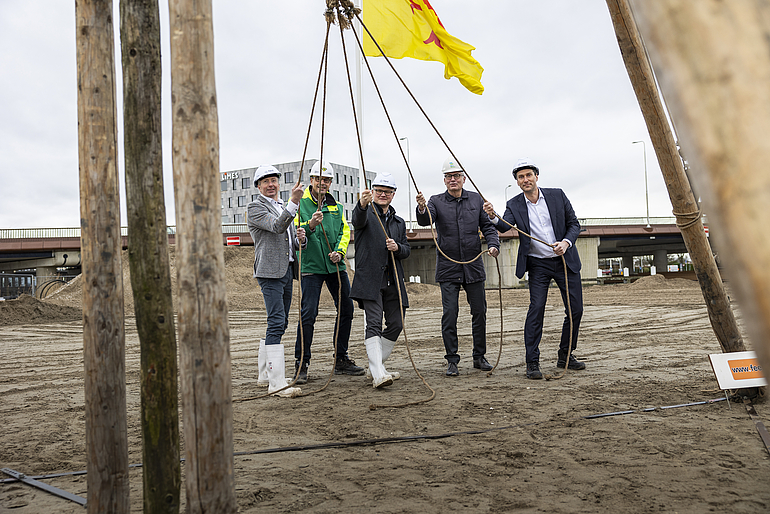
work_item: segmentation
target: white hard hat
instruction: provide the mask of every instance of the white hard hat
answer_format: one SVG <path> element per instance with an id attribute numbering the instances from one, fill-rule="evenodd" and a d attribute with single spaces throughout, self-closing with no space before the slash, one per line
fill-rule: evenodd
<path id="1" fill-rule="evenodd" d="M 445 173 L 464 172 L 464 171 L 459 165 L 456 160 L 454 160 L 450 155 L 444 162 L 442 168 L 442 173 L 447 174 Z"/>
<path id="2" fill-rule="evenodd" d="M 378 174 L 372 183 L 372 187 L 377 186 L 382 186 L 390 188 L 396 190 L 397 188 L 395 180 L 391 173 L 383 172 Z"/>
<path id="3" fill-rule="evenodd" d="M 517 172 L 523 169 L 532 169 L 535 174 L 539 176 L 539 169 L 530 158 L 520 158 L 517 162 L 512 171 L 513 176 L 516 177 Z"/>
<path id="4" fill-rule="evenodd" d="M 263 178 L 268 176 L 272 176 L 281 177 L 281 172 L 272 165 L 263 164 L 258 167 L 254 174 L 253 182 L 255 187 L 258 187 L 258 182 Z"/>
<path id="5" fill-rule="evenodd" d="M 330 163 L 325 161 L 321 167 L 321 161 L 317 161 L 312 167 L 308 176 L 325 177 L 333 178 L 334 174 L 334 170 Z"/>

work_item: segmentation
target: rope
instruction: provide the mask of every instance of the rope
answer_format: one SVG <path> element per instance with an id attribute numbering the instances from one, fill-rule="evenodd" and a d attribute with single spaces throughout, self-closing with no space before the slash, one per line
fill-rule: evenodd
<path id="1" fill-rule="evenodd" d="M 396 277 L 397 283 L 402 329 L 408 354 L 414 370 L 425 386 L 432 392 L 430 398 L 394 405 L 381 405 L 371 404 L 369 408 L 373 410 L 384 407 L 397 408 L 429 402 L 435 398 L 436 392 L 419 372 L 412 356 L 406 331 L 404 306 L 401 289 L 401 284 L 405 282 L 403 275 L 399 277 L 394 252 L 389 252 Z M 351 102 L 362 170 L 364 179 L 364 187 L 366 187 L 366 176 L 362 142 L 355 105 L 353 89 L 342 26 L 340 24 L 340 33 Z M 386 239 L 390 238 L 385 227 L 371 202 L 369 206 L 376 217 Z M 395 136 L 395 130 L 383 102 L 383 108 L 393 131 Z M 357 33 L 353 30 L 362 55 L 364 55 Z M 364 58 L 373 81 L 377 87 L 365 56 Z M 377 90 L 379 96 L 379 87 Z"/>
<path id="2" fill-rule="evenodd" d="M 346 71 L 363 174 L 366 181 L 363 149 L 355 105 L 343 31 L 350 26 L 354 17 L 359 21 L 397 77 L 461 169 L 465 170 L 457 157 L 375 39 L 360 17 L 361 10 L 355 7 L 350 0 L 326 0 L 327 8 L 324 14 L 327 24 L 327 29 L 306 139 L 297 186 L 301 180 L 322 71 L 324 79 L 321 126 L 321 164 L 323 159 L 328 61 L 328 38 L 331 24 L 335 23 L 334 8 L 338 9 L 336 19 L 339 26 Z M 432 393 L 428 399 L 396 405 L 370 405 L 370 409 L 386 407 L 395 408 L 427 402 L 435 398 L 436 393 L 419 372 L 412 356 L 405 327 L 403 300 L 399 283 L 398 291 L 403 330 L 407 351 L 414 370 Z M 398 137 L 356 30 L 353 32 L 396 142 L 398 143 Z M 502 353 L 504 328 L 502 298 L 502 279 L 498 259 L 494 255 L 498 274 L 498 291 L 500 307 L 500 344 L 497 361 L 486 376 L 490 376 L 499 365 Z M 562 254 L 562 261 L 564 266 L 567 307 L 570 324 L 570 340 L 564 372 L 557 376 L 544 375 L 546 379 L 560 379 L 566 374 L 572 348 L 573 324 L 567 279 L 566 262 Z M 451 262 L 462 265 L 473 263 L 490 250 L 484 250 L 468 261 L 459 261 L 448 256 L 438 244 L 432 212 L 427 208 L 432 238 L 439 253 Z M 334 338 L 334 364 L 336 367 L 337 343 L 341 305 L 341 278 L 339 264 L 335 262 L 338 284 L 337 319 Z M 302 367 L 304 360 L 304 335 L 301 312 L 302 286 L 300 276 L 299 285 L 300 300 L 299 313 L 300 336 L 302 341 L 302 354 L 298 370 Z M 545 242 L 519 229 L 495 213 L 497 217 L 519 233 L 553 248 L 557 246 Z M 402 148 L 397 144 L 406 165 L 409 176 L 417 191 L 421 192 Z M 294 380 L 284 388 L 268 394 L 233 401 L 243 401 L 260 398 L 274 394 L 294 385 L 298 376 L 298 372 Z M 334 365 L 325 385 L 319 390 L 301 394 L 302 397 L 322 391 L 328 386 L 334 373 Z M 466 176 L 483 200 L 487 201 L 480 189 L 466 171 Z M 320 224 L 330 253 L 334 252 L 322 223 Z M 373 211 L 387 239 L 388 234 L 379 216 Z M 300 244 L 298 263 L 301 271 L 302 248 Z M 316 210 L 321 212 L 322 200 L 319 196 Z M 394 253 L 390 252 L 395 271 L 396 265 Z M 405 283 L 402 275 L 401 282 Z"/>
<path id="3" fill-rule="evenodd" d="M 702 211 L 699 207 L 698 209 L 699 210 L 685 213 L 681 213 L 673 212 L 677 219 L 676 225 L 681 231 L 697 223 L 701 220 Z"/>
<path id="4" fill-rule="evenodd" d="M 326 66 L 328 59 L 328 39 L 332 21 L 326 15 L 327 26 L 322 53 L 311 110 L 303 151 L 302 158 L 300 162 L 300 169 L 295 187 L 298 187 L 301 183 L 307 151 L 318 94 L 322 73 L 324 76 L 324 90 L 325 92 Z M 234 403 L 254 400 L 264 398 L 275 394 L 295 385 L 299 375 L 298 371 L 301 370 L 304 363 L 304 351 L 305 347 L 304 332 L 302 321 L 301 301 L 303 296 L 301 275 L 302 263 L 302 246 L 300 244 L 298 254 L 298 268 L 300 271 L 300 276 L 298 280 L 299 290 L 298 312 L 300 337 L 301 343 L 301 353 L 300 362 L 293 380 L 285 387 L 270 393 L 245 398 L 233 399 Z M 322 139 L 321 154 L 323 153 L 323 137 Z M 336 363 L 336 352 L 335 354 L 335 365 Z M 335 343 L 335 353 L 336 351 L 336 341 Z"/>
<path id="5" fill-rule="evenodd" d="M 335 331 L 333 339 L 333 357 L 332 367 L 326 381 L 322 387 L 313 391 L 302 393 L 298 396 L 308 396 L 322 391 L 326 389 L 330 383 L 335 371 L 337 359 L 337 348 L 342 300 L 341 294 L 342 290 L 339 263 L 335 262 L 336 273 L 338 284 L 338 291 L 336 304 L 337 310 L 335 324 Z M 328 50 L 324 57 L 324 70 L 321 125 L 320 150 L 319 172 L 320 172 L 324 162 L 323 157 L 324 152 L 325 130 L 326 99 L 328 67 Z M 295 381 L 298 377 L 304 361 L 304 354 L 305 346 L 303 329 L 301 336 L 302 338 L 302 354 L 296 376 Z M 330 25 L 334 21 L 328 16 L 329 10 L 332 8 L 331 3 L 336 0 L 327 0 L 327 44 Z M 324 238 L 331 253 L 335 252 L 333 251 L 323 223 L 320 224 Z M 321 213 L 324 199 L 317 192 L 317 211 Z M 300 273 L 299 282 L 302 283 L 301 270 L 300 266 Z M 299 223 L 301 226 L 301 210 L 299 216 Z M 322 177 L 321 172 L 319 174 L 319 184 Z M 301 297 L 300 299 L 300 312 L 301 310 Z"/>
<path id="6" fill-rule="evenodd" d="M 423 115 L 447 149 L 460 168 L 464 170 L 465 175 L 481 197 L 483 201 L 487 202 L 483 193 L 473 180 L 428 115 L 409 88 L 379 44 L 358 15 L 355 16 L 378 49 L 380 53 Z M 562 261 L 564 265 L 568 315 L 570 320 L 570 340 L 564 374 L 554 377 L 546 376 L 546 379 L 561 378 L 566 374 L 572 349 L 573 324 L 567 279 L 567 271 L 566 262 L 562 254 Z M 426 208 L 429 216 L 431 233 L 435 245 L 440 254 L 452 262 L 461 265 L 469 264 L 480 258 L 484 253 L 488 253 L 487 249 L 469 261 L 459 261 L 451 258 L 441 249 L 438 243 L 433 225 L 434 221 L 430 209 Z M 356 34 L 358 44 L 380 100 L 387 115 L 387 110 L 366 57 L 360 40 Z M 497 217 L 519 233 L 553 248 L 556 246 L 539 239 L 521 230 L 497 215 Z M 401 149 L 402 156 L 405 160 L 409 176 L 417 191 L 421 193 L 420 189 L 409 165 L 408 160 Z M 503 313 L 501 288 L 502 284 L 501 278 L 498 283 L 498 287 L 500 298 L 500 316 L 502 321 Z M 396 140 L 398 139 L 389 115 L 387 117 Z M 503 336 L 501 331 L 500 353 L 502 352 Z M 487 373 L 492 373 L 499 363 L 499 358 L 493 369 Z M 499 263 L 495 257 L 496 262 L 499 270 Z"/>

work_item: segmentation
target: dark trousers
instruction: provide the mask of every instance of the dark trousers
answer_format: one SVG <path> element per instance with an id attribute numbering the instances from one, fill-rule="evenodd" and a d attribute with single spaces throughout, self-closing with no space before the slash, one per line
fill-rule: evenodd
<path id="1" fill-rule="evenodd" d="M 301 321 L 304 334 L 304 359 L 306 363 L 311 357 L 311 345 L 313 337 L 314 325 L 318 313 L 319 301 L 323 285 L 325 284 L 335 303 L 335 307 L 339 305 L 340 315 L 335 321 L 335 334 L 339 324 L 339 331 L 337 341 L 337 359 L 347 355 L 353 316 L 353 303 L 350 297 L 350 285 L 347 272 L 343 270 L 339 275 L 341 279 L 341 298 L 338 293 L 339 285 L 337 273 L 325 274 L 309 274 L 301 277 L 302 283 Z M 300 360 L 302 353 L 302 344 L 301 333 L 298 326 L 297 337 L 295 347 L 295 359 Z"/>
<path id="2" fill-rule="evenodd" d="M 440 282 L 443 312 L 442 319 L 442 337 L 446 352 L 445 358 L 449 362 L 459 363 L 457 328 L 457 321 L 459 310 L 458 300 L 461 286 L 465 291 L 467 301 L 470 306 L 472 321 L 473 351 L 472 356 L 476 358 L 484 356 L 486 352 L 486 313 L 487 307 L 485 294 L 484 281 L 471 283 Z"/>
<path id="3" fill-rule="evenodd" d="M 527 257 L 527 269 L 529 276 L 530 303 L 524 329 L 524 335 L 526 351 L 526 362 L 539 362 L 539 344 L 542 338 L 543 322 L 549 286 L 552 278 L 560 289 L 565 308 L 565 314 L 560 343 L 560 350 L 565 352 L 569 349 L 570 322 L 567 308 L 566 283 L 569 287 L 569 297 L 572 314 L 573 331 L 572 336 L 572 351 L 576 348 L 580 322 L 583 312 L 582 289 L 579 273 L 575 273 L 568 269 L 567 276 L 565 282 L 564 265 L 560 257 L 547 259 Z"/>
<path id="4" fill-rule="evenodd" d="M 279 279 L 257 277 L 262 292 L 267 314 L 267 328 L 265 338 L 265 345 L 273 345 L 280 344 L 283 335 L 287 327 L 292 298 L 292 286 L 293 274 L 291 265 L 290 265 L 285 276 Z"/>
<path id="5" fill-rule="evenodd" d="M 375 300 L 361 300 L 360 303 L 365 313 L 366 319 L 366 323 L 365 338 L 380 336 L 392 341 L 397 340 L 403 328 L 398 288 L 397 283 L 387 279 L 387 273 L 383 279 L 380 293 Z M 382 329 L 383 313 L 385 320 L 385 330 Z"/>

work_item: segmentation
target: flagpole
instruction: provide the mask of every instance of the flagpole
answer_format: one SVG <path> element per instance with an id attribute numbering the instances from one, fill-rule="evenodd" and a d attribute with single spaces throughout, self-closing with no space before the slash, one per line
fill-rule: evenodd
<path id="1" fill-rule="evenodd" d="M 362 150 L 359 156 L 359 174 L 360 178 L 359 191 L 359 195 L 362 190 L 367 189 L 366 177 L 363 167 L 363 158 L 362 158 L 364 143 L 364 120 L 362 94 L 362 72 L 361 65 L 362 57 L 360 48 L 357 44 L 355 49 L 356 75 L 356 100 L 359 124 L 359 129 L 361 137 L 361 146 Z M 363 33 L 360 21 L 356 19 L 354 25 L 353 30 L 357 31 L 360 41 L 363 41 Z M 359 8 L 362 8 L 363 0 L 355 0 L 354 5 Z"/>

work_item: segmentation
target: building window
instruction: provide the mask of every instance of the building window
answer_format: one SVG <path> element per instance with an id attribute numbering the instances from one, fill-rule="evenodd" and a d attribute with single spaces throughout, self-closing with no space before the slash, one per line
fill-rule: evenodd
<path id="1" fill-rule="evenodd" d="M 280 191 L 280 197 L 284 202 L 288 202 L 290 197 L 290 191 Z"/>
<path id="2" fill-rule="evenodd" d="M 253 194 L 251 198 L 252 201 L 256 201 L 259 195 L 257 194 Z"/>
<path id="3" fill-rule="evenodd" d="M 234 179 L 232 180 L 233 186 L 233 190 L 237 190 L 238 189 L 237 185 L 238 181 L 238 179 Z"/>
<path id="4" fill-rule="evenodd" d="M 336 183 L 339 184 L 339 173 L 336 173 Z"/>
<path id="5" fill-rule="evenodd" d="M 243 223 L 243 214 L 235 214 L 234 217 L 234 223 Z"/>
<path id="6" fill-rule="evenodd" d="M 223 215 L 222 218 L 222 223 L 225 224 L 230 223 L 230 220 L 228 215 Z"/>
<path id="7" fill-rule="evenodd" d="M 348 193 L 346 192 L 344 192 L 344 200 L 346 204 L 348 201 Z"/>
<path id="8" fill-rule="evenodd" d="M 347 185 L 347 175 L 343 175 L 344 183 L 344 185 L 348 186 Z"/>
<path id="9" fill-rule="evenodd" d="M 245 178 L 242 178 L 242 183 L 241 187 L 242 189 L 246 189 L 251 187 L 251 179 L 247 177 L 243 177 Z"/>
<path id="10" fill-rule="evenodd" d="M 247 197 L 245 196 L 239 196 L 238 199 L 238 207 L 242 207 L 246 206 L 247 201 Z"/>
<path id="11" fill-rule="evenodd" d="M 351 219 L 350 212 L 349 210 L 346 210 L 346 219 L 350 220 Z"/>
<path id="12" fill-rule="evenodd" d="M 221 181 L 220 186 L 221 191 L 227 191 L 228 187 L 228 183 L 225 179 L 225 181 Z"/>
<path id="13" fill-rule="evenodd" d="M 284 175 L 284 183 L 289 184 L 294 182 L 293 176 L 293 172 L 286 172 Z"/>
<path id="14" fill-rule="evenodd" d="M 340 195 L 338 190 L 336 190 L 333 192 L 336 200 L 339 201 L 340 199 Z"/>
<path id="15" fill-rule="evenodd" d="M 228 199 L 228 208 L 233 208 L 233 199 L 234 198 L 230 197 Z"/>

